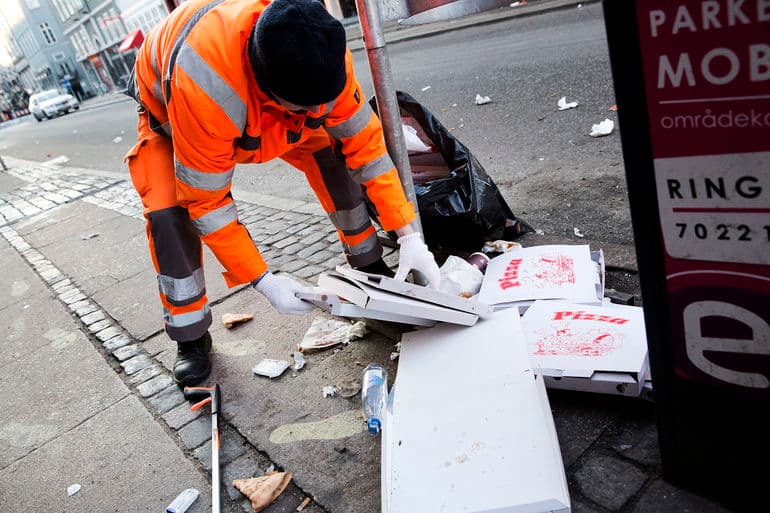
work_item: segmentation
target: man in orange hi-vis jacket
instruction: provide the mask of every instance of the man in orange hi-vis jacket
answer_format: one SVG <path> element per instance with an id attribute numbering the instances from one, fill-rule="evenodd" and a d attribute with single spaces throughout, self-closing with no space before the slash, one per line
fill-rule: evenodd
<path id="1" fill-rule="evenodd" d="M 230 287 L 250 282 L 280 313 L 303 314 L 314 308 L 295 296 L 303 287 L 291 278 L 271 274 L 245 227 L 241 223 L 230 191 L 235 163 L 260 163 L 279 157 L 303 172 L 337 230 L 349 264 L 355 268 L 382 274 L 391 273 L 382 260 L 382 249 L 366 209 L 363 193 L 374 203 L 381 228 L 399 234 L 400 258 L 396 278 L 404 279 L 411 269 L 423 273 L 433 287 L 438 286 L 439 271 L 433 256 L 410 223 L 415 219 L 414 205 L 406 199 L 396 170 L 385 148 L 380 122 L 364 98 L 353 71 L 351 54 L 346 48 L 344 28 L 315 0 L 192 0 L 184 3 L 146 37 L 139 51 L 129 91 L 139 103 L 138 143 L 126 156 L 132 180 L 144 204 L 151 258 L 157 272 L 166 333 L 179 344 L 173 375 L 180 387 L 200 383 L 210 374 L 211 318 L 203 277 L 201 241 L 207 244 L 225 268 L 224 278 Z"/>

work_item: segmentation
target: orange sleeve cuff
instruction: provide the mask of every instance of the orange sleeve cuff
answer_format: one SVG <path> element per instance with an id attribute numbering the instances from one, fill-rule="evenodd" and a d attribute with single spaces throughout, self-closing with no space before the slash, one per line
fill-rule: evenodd
<path id="1" fill-rule="evenodd" d="M 388 231 L 392 231 L 400 228 L 412 222 L 416 217 L 414 206 L 412 202 L 408 202 L 395 209 L 392 208 L 385 212 L 381 213 L 378 218 L 383 230 Z"/>

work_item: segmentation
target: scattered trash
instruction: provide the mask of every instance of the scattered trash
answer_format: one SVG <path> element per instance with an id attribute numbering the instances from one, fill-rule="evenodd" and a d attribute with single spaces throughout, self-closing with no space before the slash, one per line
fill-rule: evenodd
<path id="1" fill-rule="evenodd" d="M 303 510 L 310 504 L 311 500 L 309 497 L 306 497 L 300 504 L 296 509 L 295 511 L 299 512 Z"/>
<path id="2" fill-rule="evenodd" d="M 274 502 L 284 490 L 292 478 L 291 472 L 276 472 L 265 476 L 247 479 L 233 480 L 232 485 L 250 499 L 252 507 L 255 513 L 261 511 Z"/>
<path id="3" fill-rule="evenodd" d="M 233 327 L 236 324 L 247 322 L 253 319 L 253 316 L 249 314 L 244 314 L 226 313 L 221 315 L 221 319 L 224 326 L 229 329 Z"/>
<path id="4" fill-rule="evenodd" d="M 392 352 L 390 356 L 390 360 L 393 361 L 394 361 L 399 358 L 400 354 L 399 352 Z"/>
<path id="5" fill-rule="evenodd" d="M 545 159 L 544 157 L 541 157 L 537 160 L 542 161 L 546 160 Z"/>
<path id="6" fill-rule="evenodd" d="M 475 267 L 479 269 L 483 275 L 485 271 L 487 266 L 490 259 L 486 254 L 480 252 L 476 252 L 471 254 L 468 258 L 468 262 Z"/>
<path id="7" fill-rule="evenodd" d="M 367 331 L 365 323 L 361 321 L 351 324 L 347 322 L 336 320 L 330 320 L 316 317 L 297 348 L 302 352 L 312 350 L 323 350 L 341 344 L 346 344 L 353 340 L 360 338 L 366 335 Z"/>
<path id="8" fill-rule="evenodd" d="M 42 163 L 42 165 L 50 166 L 55 165 L 61 165 L 65 164 L 71 160 L 65 155 L 61 155 L 57 157 Z M 46 156 L 51 157 L 50 153 Z"/>
<path id="9" fill-rule="evenodd" d="M 272 359 L 262 359 L 252 370 L 255 374 L 273 378 L 280 376 L 290 365 L 288 361 Z"/>
<path id="10" fill-rule="evenodd" d="M 578 9 L 582 9 L 582 4 L 578 4 L 577 7 Z"/>
<path id="11" fill-rule="evenodd" d="M 367 426 L 369 432 L 373 434 L 378 434 L 381 429 L 381 419 L 386 406 L 388 394 L 388 372 L 384 367 L 376 363 L 370 363 L 365 369 L 363 373 L 362 405 Z"/>
<path id="12" fill-rule="evenodd" d="M 275 466 L 276 465 L 272 464 L 266 469 L 265 470 L 265 474 L 267 475 L 273 473 L 275 470 Z"/>
<path id="13" fill-rule="evenodd" d="M 427 86 L 426 86 L 421 89 L 423 92 L 428 90 L 432 87 L 429 85 Z"/>
<path id="14" fill-rule="evenodd" d="M 538 235 L 543 235 L 545 234 L 544 230 L 540 229 L 536 229 L 535 232 Z"/>
<path id="15" fill-rule="evenodd" d="M 200 494 L 198 490 L 193 488 L 183 490 L 166 508 L 165 513 L 184 513 L 193 504 Z"/>
<path id="16" fill-rule="evenodd" d="M 521 244 L 516 242 L 501 240 L 496 240 L 494 241 L 486 241 L 482 249 L 482 252 L 487 253 L 504 253 L 512 250 L 521 248 Z"/>
<path id="17" fill-rule="evenodd" d="M 617 104 L 613 104 L 613 105 L 609 107 L 609 110 L 612 111 L 617 111 L 618 109 Z"/>
<path id="18" fill-rule="evenodd" d="M 463 259 L 454 255 L 450 255 L 441 267 L 440 270 L 441 281 L 439 289 L 443 292 L 454 295 L 469 298 L 476 294 L 480 289 L 483 278 L 483 273 L 475 266 Z"/>
<path id="19" fill-rule="evenodd" d="M 431 152 L 432 148 L 424 143 L 417 134 L 417 130 L 414 127 L 402 124 L 402 128 L 405 140 L 405 144 L 408 151 L 422 153 Z"/>
<path id="20" fill-rule="evenodd" d="M 557 104 L 559 112 L 560 111 L 575 108 L 579 105 L 577 101 L 569 102 L 566 101 L 566 96 L 564 96 L 559 99 Z"/>
<path id="21" fill-rule="evenodd" d="M 510 4 L 510 8 L 511 7 L 525 6 L 528 5 L 528 1 L 524 0 L 519 0 L 521 1 L 517 1 Z"/>
<path id="22" fill-rule="evenodd" d="M 324 386 L 322 390 L 323 396 L 324 398 L 328 397 L 332 397 L 336 395 L 337 391 L 336 387 L 332 386 Z"/>
<path id="23" fill-rule="evenodd" d="M 589 135 L 592 137 L 597 137 L 609 135 L 613 131 L 614 127 L 614 123 L 611 119 L 606 119 L 598 124 L 594 124 Z"/>
<path id="24" fill-rule="evenodd" d="M 579 228 L 575 227 L 573 230 L 575 236 L 582 238 L 584 237 L 584 235 L 580 230 Z"/>
<path id="25" fill-rule="evenodd" d="M 68 485 L 67 492 L 68 496 L 72 496 L 80 491 L 82 485 L 78 484 L 73 484 L 69 486 Z"/>
<path id="26" fill-rule="evenodd" d="M 360 393 L 361 389 L 361 382 L 357 380 L 347 380 L 340 383 L 335 387 L 338 396 L 345 398 L 351 398 L 356 396 Z"/>
<path id="27" fill-rule="evenodd" d="M 487 104 L 492 102 L 492 101 L 489 96 L 482 96 L 479 94 L 477 94 L 475 100 L 476 105 L 482 105 Z"/>
<path id="28" fill-rule="evenodd" d="M 122 142 L 123 138 L 120 136 L 118 136 L 113 139 L 113 143 L 117 143 L 115 144 Z"/>
<path id="29" fill-rule="evenodd" d="M 301 352 L 293 352 L 294 365 L 293 369 L 298 371 L 302 369 L 306 364 L 306 359 L 305 361 L 304 357 Z"/>
<path id="30" fill-rule="evenodd" d="M 89 240 L 95 238 L 99 236 L 99 233 L 97 232 L 91 232 L 93 233 L 89 233 L 81 235 L 81 239 L 84 240 Z"/>

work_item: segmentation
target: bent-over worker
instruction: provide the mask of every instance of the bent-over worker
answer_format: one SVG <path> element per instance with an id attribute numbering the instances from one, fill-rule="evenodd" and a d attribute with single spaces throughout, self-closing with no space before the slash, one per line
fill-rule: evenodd
<path id="1" fill-rule="evenodd" d="M 406 200 L 399 177 L 384 144 L 381 124 L 366 101 L 355 77 L 343 27 L 317 0 L 214 0 L 189 0 L 177 8 L 146 37 L 139 51 L 129 91 L 139 103 L 138 142 L 126 156 L 132 180 L 143 202 L 152 261 L 157 274 L 165 331 L 179 346 L 172 374 L 180 387 L 200 383 L 209 375 L 211 338 L 208 331 L 212 320 L 205 289 L 201 241 L 206 243 L 227 271 L 222 274 L 229 287 L 250 283 L 281 313 L 304 314 L 314 308 L 294 295 L 303 287 L 288 276 L 272 275 L 238 215 L 231 192 L 231 181 L 236 163 L 261 163 L 278 157 L 302 171 L 336 228 L 349 265 L 363 271 L 393 275 L 382 260 L 382 249 L 364 202 L 364 191 L 374 205 L 383 230 L 397 232 L 400 251 L 397 278 L 404 279 L 411 269 L 421 272 L 436 287 L 440 274 L 432 254 L 412 226 L 415 206 Z"/>

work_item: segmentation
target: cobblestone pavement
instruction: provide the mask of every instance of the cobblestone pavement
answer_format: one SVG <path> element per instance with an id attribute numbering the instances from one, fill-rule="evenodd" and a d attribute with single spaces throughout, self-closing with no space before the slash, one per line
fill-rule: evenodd
<path id="1" fill-rule="evenodd" d="M 204 469 L 208 469 L 211 446 L 208 437 L 208 417 L 198 412 L 191 412 L 179 389 L 173 384 L 166 359 L 174 356 L 151 339 L 135 340 L 103 307 L 83 292 L 83 288 L 51 261 L 55 257 L 33 247 L 14 229 L 14 225 L 79 200 L 136 219 L 142 219 L 142 207 L 129 181 L 118 176 L 112 177 L 11 159 L 6 177 L 0 176 L 0 233 L 47 284 L 52 292 L 70 310 L 108 362 L 153 415 Z M 568 479 L 575 513 L 657 513 L 676 512 L 721 513 L 730 511 L 717 504 L 662 481 L 652 403 L 624 398 L 550 391 L 549 395 Z M 312 282 L 318 273 L 342 262 L 339 245 L 333 227 L 323 215 L 290 211 L 238 200 L 239 216 L 255 239 L 272 269 L 289 273 Z M 222 456 L 224 482 L 258 468 L 257 475 L 273 463 L 270 457 L 237 422 L 224 422 Z M 293 483 L 269 512 L 293 511 L 303 498 L 313 494 Z M 250 511 L 248 504 L 233 487 L 227 487 L 225 511 Z M 323 507 L 314 502 L 305 512 L 350 511 L 354 509 Z M 378 509 L 376 497 L 360 500 L 367 510 Z M 396 258 L 392 249 L 388 249 L 388 259 Z"/>

